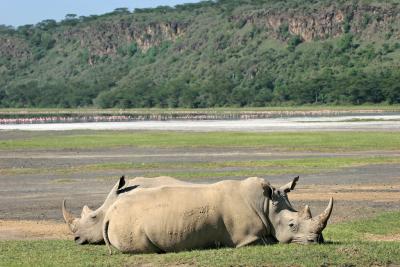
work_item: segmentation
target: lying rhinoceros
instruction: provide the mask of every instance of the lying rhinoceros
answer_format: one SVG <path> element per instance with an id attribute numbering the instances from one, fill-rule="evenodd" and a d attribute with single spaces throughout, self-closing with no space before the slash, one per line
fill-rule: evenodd
<path id="1" fill-rule="evenodd" d="M 189 185 L 190 183 L 185 182 L 169 177 L 146 178 L 140 177 L 125 181 L 125 177 L 121 177 L 118 183 L 114 186 L 101 207 L 94 211 L 87 206 L 83 207 L 80 218 L 75 218 L 72 213 L 67 211 L 66 206 L 66 202 L 64 199 L 62 206 L 62 211 L 64 219 L 72 233 L 74 234 L 75 242 L 78 244 L 97 244 L 104 243 L 102 232 L 103 219 L 106 212 L 111 205 L 117 200 L 118 196 L 128 193 L 137 187 L 146 188 L 156 187 L 168 185 Z"/>
<path id="2" fill-rule="evenodd" d="M 117 200 L 118 196 L 129 193 L 137 187 L 144 188 L 150 188 L 164 186 L 170 186 L 181 185 L 185 186 L 190 185 L 197 185 L 175 179 L 171 177 L 164 177 L 148 178 L 138 177 L 127 181 L 122 176 L 115 186 L 114 186 L 104 202 L 97 210 L 93 211 L 87 206 L 83 207 L 80 218 L 75 218 L 72 213 L 67 211 L 66 206 L 66 202 L 64 199 L 62 206 L 62 211 L 64 219 L 74 236 L 75 242 L 78 244 L 99 244 L 104 243 L 102 228 L 104 216 L 109 207 Z M 294 189 L 299 178 L 298 176 L 292 181 L 279 189 L 278 188 L 275 201 L 280 207 L 294 210 L 287 198 L 287 193 Z"/>
<path id="3" fill-rule="evenodd" d="M 305 212 L 298 212 L 284 205 L 281 191 L 274 188 L 264 179 L 254 177 L 241 181 L 224 181 L 213 184 L 200 186 L 173 186 L 154 188 L 137 188 L 134 194 L 127 194 L 120 197 L 108 210 L 104 218 L 103 235 L 111 254 L 111 245 L 123 252 L 130 253 L 159 253 L 208 248 L 219 246 L 234 247 L 240 247 L 253 244 L 281 242 L 286 243 L 314 243 L 318 242 L 331 214 L 333 206 L 333 199 L 331 199 L 327 208 L 322 214 L 312 219 L 306 207 Z"/>

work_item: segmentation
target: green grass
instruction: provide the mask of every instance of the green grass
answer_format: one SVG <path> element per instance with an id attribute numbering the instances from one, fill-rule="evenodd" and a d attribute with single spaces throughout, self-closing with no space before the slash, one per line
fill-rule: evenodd
<path id="1" fill-rule="evenodd" d="M 400 242 L 383 242 L 369 241 L 364 238 L 368 234 L 383 234 L 388 235 L 400 233 L 400 212 L 393 212 L 380 215 L 375 218 L 359 221 L 342 223 L 328 226 L 324 233 L 328 243 L 323 245 L 312 245 L 306 246 L 293 244 L 289 245 L 256 246 L 237 249 L 226 249 L 171 253 L 163 255 L 128 255 L 119 253 L 109 256 L 105 246 L 77 246 L 71 241 L 0 241 L 0 266 L 125 266 L 146 264 L 150 266 L 169 265 L 226 266 L 351 266 L 367 266 L 374 265 L 381 266 L 391 264 L 400 264 Z"/>
<path id="2" fill-rule="evenodd" d="M 167 175 L 182 179 L 208 178 L 219 177 L 238 177 L 289 174 L 291 173 L 302 174 L 318 173 L 331 171 L 351 167 L 357 167 L 378 164 L 400 164 L 400 157 L 332 157 L 328 158 L 324 157 L 322 158 L 310 158 L 292 159 L 270 160 L 240 161 L 208 162 L 172 162 L 174 163 L 165 162 L 146 163 L 134 162 L 104 163 L 76 166 L 64 168 L 9 168 L 0 170 L 0 174 L 5 175 L 16 175 L 39 174 L 49 173 L 54 174 L 63 174 L 89 172 L 99 172 L 115 170 L 121 171 L 138 170 L 144 171 L 151 176 Z M 61 183 L 74 182 L 68 179 L 59 179 L 54 182 Z"/>
<path id="3" fill-rule="evenodd" d="M 291 151 L 353 151 L 376 150 L 396 150 L 400 149 L 400 135 L 396 132 L 324 132 L 302 133 L 249 133 L 227 132 L 190 133 L 188 132 L 95 132 L 87 134 L 80 134 L 52 136 L 42 136 L 29 139 L 18 139 L 4 140 L 0 141 L 0 150 L 7 150 L 38 149 L 77 149 L 100 148 L 131 146 L 138 147 L 176 148 L 195 147 L 212 147 L 216 148 L 233 147 L 241 148 L 239 147 L 267 148 L 272 150 Z"/>
<path id="4" fill-rule="evenodd" d="M 85 170 L 96 170 L 119 169 L 137 169 L 141 170 L 152 169 L 208 169 L 231 168 L 265 168 L 269 167 L 274 168 L 303 168 L 334 169 L 338 168 L 362 166 L 373 164 L 395 164 L 400 163 L 400 157 L 395 157 L 333 157 L 329 158 L 306 158 L 296 159 L 268 160 L 240 161 L 208 162 L 186 162 L 170 163 L 166 162 L 158 163 L 135 163 L 131 162 L 119 163 L 110 163 L 87 165 L 82 168 Z"/>
<path id="5" fill-rule="evenodd" d="M 356 221 L 348 222 L 344 222 L 337 225 L 333 225 L 327 229 L 325 236 L 329 239 L 333 240 L 337 237 L 345 238 L 343 239 L 348 240 L 361 240 L 368 234 L 379 235 L 383 235 L 400 234 L 400 212 L 390 212 L 379 215 L 373 219 L 365 219 Z"/>

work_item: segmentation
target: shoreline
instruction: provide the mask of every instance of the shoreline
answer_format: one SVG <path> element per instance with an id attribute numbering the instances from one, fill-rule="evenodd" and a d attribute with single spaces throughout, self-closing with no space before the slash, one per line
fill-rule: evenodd
<path id="1" fill-rule="evenodd" d="M 82 130 L 142 130 L 204 132 L 224 131 L 229 132 L 241 131 L 248 132 L 267 132 L 308 131 L 400 131 L 400 115 L 395 115 L 342 116 L 332 116 L 326 117 L 322 116 L 308 117 L 296 116 L 298 117 L 287 117 L 256 119 L 249 119 L 235 120 L 231 119 L 219 120 L 167 120 L 115 121 L 94 121 L 65 123 L 61 122 L 21 123 L 0 124 L 0 131 L 9 130 L 36 131 L 59 131 Z"/>
<path id="2" fill-rule="evenodd" d="M 81 123 L 104 122 L 140 122 L 185 121 L 227 121 L 250 120 L 275 119 L 307 118 L 352 117 L 356 116 L 359 120 L 364 117 L 379 116 L 400 116 L 400 111 L 374 110 L 311 110 L 307 111 L 299 110 L 263 111 L 252 110 L 254 111 L 238 110 L 227 111 L 221 110 L 198 110 L 200 111 L 190 110 L 186 111 L 180 110 L 150 111 L 138 111 L 134 110 L 120 111 L 88 111 L 71 110 L 71 112 L 66 112 L 62 110 L 58 112 L 50 111 L 41 111 L 33 112 L 33 110 L 24 110 L 17 112 L 7 111 L 7 112 L 0 110 L 0 125 L 27 124 L 67 123 Z"/>

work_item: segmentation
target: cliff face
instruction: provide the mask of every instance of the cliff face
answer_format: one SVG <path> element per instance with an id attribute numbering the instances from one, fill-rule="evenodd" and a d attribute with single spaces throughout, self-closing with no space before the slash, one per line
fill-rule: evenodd
<path id="1" fill-rule="evenodd" d="M 382 33 L 389 34 L 394 37 L 400 38 L 400 31 L 399 27 L 400 13 L 397 8 L 384 7 L 368 5 L 350 5 L 339 7 L 331 5 L 311 10 L 302 10 L 290 9 L 285 11 L 268 8 L 258 8 L 232 15 L 229 19 L 231 23 L 251 24 L 262 30 L 270 37 L 285 41 L 292 35 L 298 36 L 306 42 L 338 37 L 347 31 L 356 34 L 361 38 L 369 39 Z M 146 23 L 135 20 L 134 15 L 126 18 L 114 20 L 100 20 L 91 23 L 64 28 L 53 34 L 57 44 L 62 46 L 71 42 L 78 42 L 81 48 L 86 48 L 91 56 L 115 55 L 119 47 L 135 43 L 141 51 L 146 52 L 152 47 L 160 45 L 164 41 L 175 42 L 179 37 L 183 37 L 190 26 L 190 22 L 183 22 L 179 20 L 171 20 Z M 29 40 L 18 37 L 0 36 L 0 55 L 7 57 L 26 58 L 31 55 Z M 201 43 L 205 40 L 198 40 L 197 44 Z"/>
<path id="2" fill-rule="evenodd" d="M 400 30 L 399 26 L 400 18 L 400 13 L 398 8 L 380 7 L 364 5 L 349 11 L 352 24 L 351 32 L 361 35 L 361 37 L 368 39 L 374 37 L 372 36 L 378 33 L 382 34 L 386 33 L 391 35 L 391 37 L 400 38 Z"/>
<path id="3" fill-rule="evenodd" d="M 276 31 L 281 27 L 282 23 L 287 23 L 289 32 L 294 35 L 298 35 L 305 41 L 310 41 L 318 39 L 323 39 L 331 37 L 337 37 L 343 33 L 343 24 L 345 19 L 342 11 L 331 8 L 330 10 L 326 11 L 321 11 L 317 13 L 305 15 L 301 14 L 297 14 L 293 13 L 288 18 L 287 14 L 271 14 L 268 20 L 268 24 Z"/>
<path id="4" fill-rule="evenodd" d="M 0 36 L 0 57 L 9 58 L 29 58 L 31 55 L 30 49 L 28 44 L 27 44 L 26 40 L 17 37 L 11 36 Z"/>
<path id="5" fill-rule="evenodd" d="M 101 56 L 115 54 L 121 45 L 126 44 L 136 43 L 141 50 L 145 52 L 150 48 L 158 45 L 164 41 L 174 41 L 185 32 L 186 25 L 178 22 L 173 21 L 164 23 L 153 23 L 145 25 L 141 25 L 137 23 L 122 20 L 117 23 L 113 22 L 103 22 L 86 26 L 82 28 L 75 27 L 59 34 L 57 39 L 63 42 L 79 41 L 81 48 L 88 48 L 91 54 Z"/>
<path id="6" fill-rule="evenodd" d="M 329 11 L 320 11 L 316 13 L 309 14 L 295 13 L 297 12 L 284 13 L 268 10 L 261 10 L 233 17 L 236 21 L 241 20 L 259 27 L 261 27 L 267 30 L 273 30 L 269 32 L 275 37 L 279 39 L 279 32 L 286 27 L 289 33 L 300 36 L 305 41 L 310 41 L 318 39 L 323 39 L 331 37 L 336 37 L 343 33 L 344 13 L 340 10 L 336 10 L 331 7 Z"/>
<path id="7" fill-rule="evenodd" d="M 262 27 L 266 30 L 273 30 L 269 32 L 276 38 L 284 39 L 279 33 L 286 28 L 290 34 L 300 36 L 302 40 L 308 42 L 316 40 L 322 40 L 330 38 L 335 38 L 348 31 L 359 35 L 364 38 L 370 38 L 375 34 L 385 32 L 391 32 L 399 37 L 399 29 L 392 26 L 400 20 L 400 13 L 393 9 L 364 5 L 362 6 L 348 6 L 339 8 L 334 6 L 325 7 L 318 10 L 308 11 L 295 11 L 279 12 L 268 9 L 252 11 L 244 14 L 234 16 L 232 19 L 236 21 L 240 20 L 246 23 L 250 23 L 258 27 Z"/>

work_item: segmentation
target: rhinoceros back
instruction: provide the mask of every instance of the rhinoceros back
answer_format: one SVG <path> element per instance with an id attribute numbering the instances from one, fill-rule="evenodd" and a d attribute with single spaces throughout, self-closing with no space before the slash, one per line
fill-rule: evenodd
<path id="1" fill-rule="evenodd" d="M 222 246 L 234 247 L 249 240 L 253 241 L 265 231 L 263 223 L 252 208 L 247 199 L 240 194 L 240 190 L 241 182 L 233 181 L 227 181 L 207 186 L 183 186 L 142 189 L 138 189 L 134 195 L 128 195 L 117 200 L 107 214 L 105 221 L 109 223 L 108 228 L 108 238 L 112 245 L 124 252 L 140 253 L 151 252 L 170 252 Z"/>

